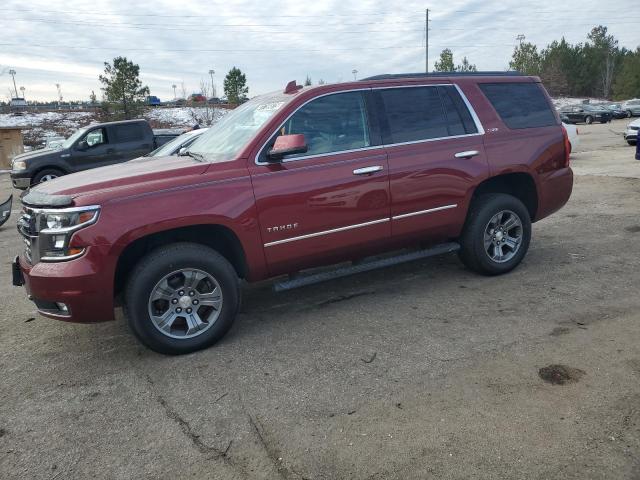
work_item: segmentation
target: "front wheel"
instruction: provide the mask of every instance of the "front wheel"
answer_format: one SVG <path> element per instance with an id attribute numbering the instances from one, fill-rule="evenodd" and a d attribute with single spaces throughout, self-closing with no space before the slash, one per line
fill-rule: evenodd
<path id="1" fill-rule="evenodd" d="M 632 111 L 630 110 L 629 109 L 626 113 L 627 118 L 631 118 L 633 115 Z"/>
<path id="2" fill-rule="evenodd" d="M 43 182 L 49 181 L 64 175 L 63 171 L 53 168 L 48 168 L 43 170 L 42 170 L 35 175 L 32 181 L 33 186 Z"/>
<path id="3" fill-rule="evenodd" d="M 585 123 L 589 125 L 593 123 L 593 118 L 591 116 L 587 116 L 585 119 Z"/>
<path id="4" fill-rule="evenodd" d="M 221 255 L 208 247 L 191 243 L 176 243 L 155 250 L 143 258 L 134 268 L 129 277 L 125 291 L 125 311 L 130 327 L 139 340 L 152 350 L 166 354 L 184 354 L 208 347 L 224 336 L 231 326 L 238 312 L 240 295 L 238 278 L 232 265 Z"/>
<path id="5" fill-rule="evenodd" d="M 528 210 L 520 200 L 510 195 L 504 194 L 486 194 L 475 199 L 469 211 L 461 239 L 460 258 L 467 267 L 476 272 L 487 275 L 496 275 L 508 272 L 516 267 L 523 259 L 528 249 L 531 237 L 531 220 Z"/>

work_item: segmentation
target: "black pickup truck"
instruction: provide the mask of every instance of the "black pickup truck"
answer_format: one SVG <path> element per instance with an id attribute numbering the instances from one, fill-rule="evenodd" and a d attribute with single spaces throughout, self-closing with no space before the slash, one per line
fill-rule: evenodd
<path id="1" fill-rule="evenodd" d="M 169 131 L 165 130 L 154 132 L 146 120 L 131 120 L 90 125 L 77 131 L 58 148 L 38 150 L 16 156 L 12 162 L 11 176 L 14 188 L 26 189 L 33 185 L 67 174 L 98 167 L 124 162 L 137 157 L 143 156 L 179 135 L 182 131 Z"/>

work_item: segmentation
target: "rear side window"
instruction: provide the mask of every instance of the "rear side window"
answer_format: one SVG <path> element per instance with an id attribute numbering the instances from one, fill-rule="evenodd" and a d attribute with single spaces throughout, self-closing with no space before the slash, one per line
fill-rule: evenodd
<path id="1" fill-rule="evenodd" d="M 376 90 L 385 112 L 388 126 L 384 141 L 386 143 L 400 143 L 445 137 L 449 135 L 447 126 L 447 122 L 437 87 L 408 87 L 406 88 L 395 88 Z"/>
<path id="2" fill-rule="evenodd" d="M 145 136 L 145 132 L 141 124 L 133 123 L 135 124 L 120 125 L 116 125 L 112 127 L 113 136 L 115 142 L 119 143 L 123 143 L 135 141 L 143 140 Z"/>
<path id="3" fill-rule="evenodd" d="M 491 103 L 505 124 L 511 129 L 517 129 L 541 127 L 555 125 L 556 119 L 546 98 L 541 89 L 540 85 L 536 83 L 497 83 L 493 84 L 479 84 L 480 88 Z"/>

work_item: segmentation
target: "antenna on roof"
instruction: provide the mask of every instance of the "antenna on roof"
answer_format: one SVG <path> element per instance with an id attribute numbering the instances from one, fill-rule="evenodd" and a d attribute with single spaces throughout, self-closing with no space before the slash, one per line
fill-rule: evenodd
<path id="1" fill-rule="evenodd" d="M 288 83 L 285 88 L 284 93 L 286 94 L 290 94 L 294 93 L 303 88 L 301 85 L 297 85 L 295 80 L 293 80 Z"/>

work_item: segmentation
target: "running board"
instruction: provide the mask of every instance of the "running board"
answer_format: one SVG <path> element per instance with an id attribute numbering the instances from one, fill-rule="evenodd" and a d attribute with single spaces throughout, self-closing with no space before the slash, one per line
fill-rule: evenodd
<path id="1" fill-rule="evenodd" d="M 434 256 L 458 251 L 460 247 L 459 243 L 444 243 L 428 249 L 410 252 L 391 257 L 382 258 L 338 268 L 335 270 L 290 277 L 286 280 L 275 282 L 273 286 L 274 291 L 279 292 L 293 289 L 355 274 L 408 262 Z"/>

